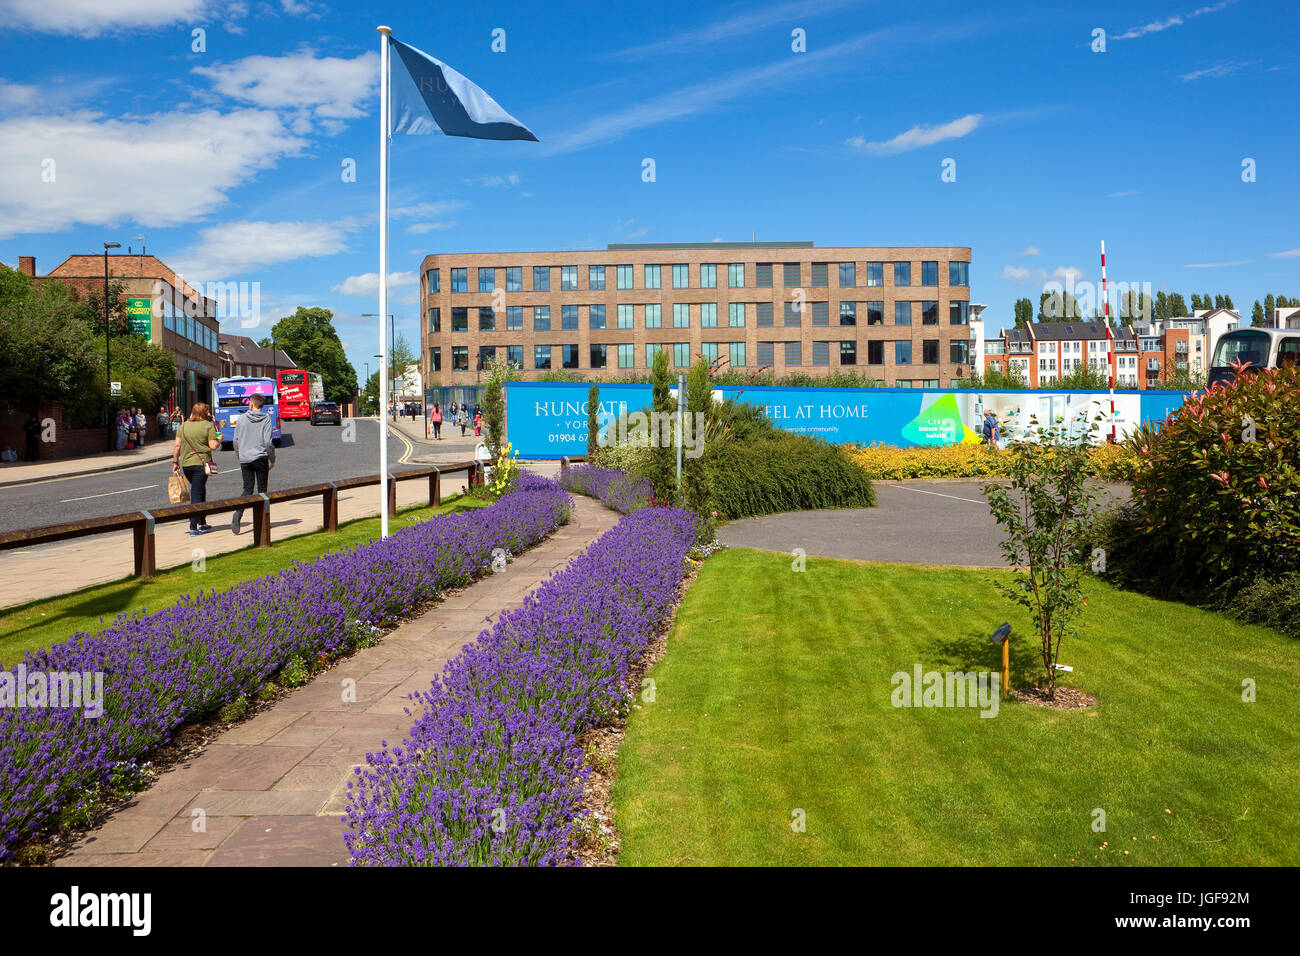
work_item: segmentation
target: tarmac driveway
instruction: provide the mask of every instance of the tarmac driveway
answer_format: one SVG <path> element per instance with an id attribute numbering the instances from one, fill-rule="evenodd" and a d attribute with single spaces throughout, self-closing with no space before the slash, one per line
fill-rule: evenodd
<path id="1" fill-rule="evenodd" d="M 731 547 L 746 547 L 789 553 L 801 547 L 807 555 L 860 560 L 982 567 L 1004 567 L 1004 560 L 999 548 L 1002 533 L 992 518 L 978 481 L 875 481 L 878 504 L 875 508 L 803 511 L 736 520 L 719 529 L 718 540 Z M 1099 506 L 1127 499 L 1130 487 L 1122 484 L 1098 484 Z"/>

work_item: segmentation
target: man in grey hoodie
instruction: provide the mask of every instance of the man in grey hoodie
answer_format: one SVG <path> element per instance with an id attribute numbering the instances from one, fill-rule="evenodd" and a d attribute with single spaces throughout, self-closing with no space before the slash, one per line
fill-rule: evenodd
<path id="1" fill-rule="evenodd" d="M 233 444 L 239 460 L 243 484 L 243 495 L 254 494 L 254 483 L 258 493 L 266 493 L 268 485 L 269 470 L 275 465 L 275 450 L 272 439 L 273 423 L 271 417 L 263 409 L 266 399 L 261 395 L 252 395 L 249 401 L 249 411 L 241 415 L 236 425 Z M 234 512 L 231 525 L 232 532 L 236 535 L 240 533 L 242 509 Z"/>

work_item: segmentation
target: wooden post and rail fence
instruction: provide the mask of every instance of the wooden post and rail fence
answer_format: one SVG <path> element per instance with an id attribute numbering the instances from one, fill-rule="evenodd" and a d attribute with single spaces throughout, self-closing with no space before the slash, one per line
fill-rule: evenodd
<path id="1" fill-rule="evenodd" d="M 338 530 L 338 497 L 340 491 L 380 484 L 378 474 L 201 503 L 169 505 L 160 508 L 16 531 L 0 532 L 0 552 L 63 540 L 131 530 L 134 538 L 134 574 L 144 579 L 151 579 L 155 572 L 155 525 L 241 510 L 251 511 L 254 547 L 271 547 L 271 507 L 274 503 L 300 500 L 319 496 L 322 501 L 323 531 L 333 532 Z M 441 505 L 441 479 L 443 475 L 465 472 L 471 484 L 483 482 L 483 462 L 472 460 L 407 470 L 389 475 L 387 507 L 390 518 L 397 513 L 396 482 L 427 478 L 429 506 Z"/>

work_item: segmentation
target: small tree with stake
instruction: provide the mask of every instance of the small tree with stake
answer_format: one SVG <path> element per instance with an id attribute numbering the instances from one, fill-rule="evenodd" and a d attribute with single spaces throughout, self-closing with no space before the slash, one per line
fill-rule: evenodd
<path id="1" fill-rule="evenodd" d="M 1011 586 L 997 581 L 997 588 L 1011 600 L 1029 609 L 1040 644 L 1048 698 L 1053 700 L 1061 641 L 1077 632 L 1084 600 L 1080 583 L 1087 556 L 1080 544 L 1095 505 L 1095 493 L 1087 485 L 1091 467 L 1088 452 L 1091 433 L 1098 430 L 1096 421 L 1086 428 L 1069 429 L 1058 419 L 1054 426 L 1042 427 L 1031 419 L 1032 439 L 1012 446 L 1010 485 L 985 484 L 982 488 L 996 522 L 1006 531 L 1001 548 L 1009 564 L 1016 569 Z"/>
<path id="2" fill-rule="evenodd" d="M 598 441 L 599 425 L 598 421 L 599 407 L 599 385 L 594 383 L 589 387 L 588 400 L 587 433 L 587 455 L 589 461 L 596 455 L 598 448 Z"/>

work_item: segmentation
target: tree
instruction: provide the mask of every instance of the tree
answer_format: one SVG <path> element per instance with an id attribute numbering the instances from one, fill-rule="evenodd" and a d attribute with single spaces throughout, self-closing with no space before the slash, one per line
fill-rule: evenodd
<path id="1" fill-rule="evenodd" d="M 1018 298 L 1015 303 L 1014 308 L 1014 313 L 1015 321 L 1014 328 L 1019 329 L 1027 329 L 1029 325 L 1033 322 L 1033 308 L 1031 300 L 1027 298 Z"/>
<path id="2" fill-rule="evenodd" d="M 1169 317 L 1170 313 L 1169 299 L 1167 294 L 1162 291 L 1158 291 L 1155 300 L 1155 306 L 1154 319 L 1164 319 Z"/>
<path id="3" fill-rule="evenodd" d="M 1236 310 L 1234 305 L 1231 297 L 1229 294 L 1225 294 L 1223 298 L 1224 298 L 1224 308 L 1232 310 Z"/>
<path id="4" fill-rule="evenodd" d="M 361 410 L 363 414 L 374 414 L 378 412 L 379 402 L 379 372 L 373 372 L 362 391 L 361 404 Z"/>
<path id="5" fill-rule="evenodd" d="M 1191 296 L 1192 309 L 1195 311 L 1203 309 L 1202 301 L 1203 301 L 1200 295 L 1193 293 Z"/>
<path id="6" fill-rule="evenodd" d="M 1276 307 L 1275 298 L 1272 294 L 1267 294 L 1263 304 L 1263 321 L 1257 323 L 1261 326 L 1267 325 L 1271 321 Z"/>
<path id="7" fill-rule="evenodd" d="M 1202 298 L 1203 305 L 1202 306 L 1203 309 L 1208 310 L 1212 308 L 1211 299 L 1210 295 L 1207 292 Z"/>
<path id="8" fill-rule="evenodd" d="M 391 389 L 397 389 L 405 375 L 407 368 L 418 361 L 418 356 L 411 347 L 403 333 L 398 332 L 389 350 L 389 379 L 392 384 Z"/>
<path id="9" fill-rule="evenodd" d="M 1213 308 L 1217 309 L 1221 309 L 1226 307 L 1224 304 L 1224 296 L 1220 294 L 1215 296 Z"/>
<path id="10" fill-rule="evenodd" d="M 654 487 L 655 497 L 666 500 L 675 500 L 677 491 L 675 476 L 675 444 L 662 441 L 663 431 L 661 427 L 656 428 L 652 416 L 651 437 L 652 446 L 649 477 Z M 670 393 L 673 381 L 669 365 L 669 357 L 666 349 L 661 348 L 656 351 L 652 364 L 652 410 L 660 422 L 675 413 L 677 403 Z"/>
<path id="11" fill-rule="evenodd" d="M 1184 300 L 1181 294 L 1177 293 L 1171 293 L 1168 302 L 1169 313 L 1168 317 L 1182 316 L 1187 314 L 1187 308 Z"/>
<path id="12" fill-rule="evenodd" d="M 105 400 L 102 337 L 96 350 L 94 313 L 61 282 L 32 283 L 30 278 L 14 270 L 0 269 L 0 401 L 35 411 L 38 404 L 55 401 L 73 406 L 85 404 L 94 423 L 100 423 Z"/>
<path id="13" fill-rule="evenodd" d="M 968 378 L 959 380 L 958 386 L 962 388 L 987 389 L 1024 389 L 1029 387 L 1027 383 L 1014 366 L 1005 372 L 990 370 L 982 374 L 976 372 Z"/>
<path id="14" fill-rule="evenodd" d="M 508 363 L 492 359 L 489 364 L 487 381 L 484 388 L 483 411 L 485 430 L 485 442 L 494 461 L 501 459 L 501 451 L 506 442 L 505 396 L 504 389 L 505 382 L 519 378 L 519 372 L 511 367 Z"/>
<path id="15" fill-rule="evenodd" d="M 1105 389 L 1109 387 L 1109 378 L 1107 373 L 1086 365 L 1081 365 L 1062 374 L 1056 382 L 1054 387 L 1062 389 L 1078 389 L 1083 390 L 1094 389 Z"/>
<path id="16" fill-rule="evenodd" d="M 1251 325 L 1255 327 L 1263 327 L 1266 323 L 1264 310 L 1259 300 L 1255 300 L 1252 312 L 1251 321 Z"/>
<path id="17" fill-rule="evenodd" d="M 353 400 L 357 384 L 356 372 L 347 359 L 341 342 L 332 322 L 332 312 L 324 308 L 299 306 L 294 315 L 283 318 L 272 327 L 273 337 L 277 346 L 287 352 L 302 368 L 319 373 L 322 377 L 326 400 L 343 404 Z"/>

